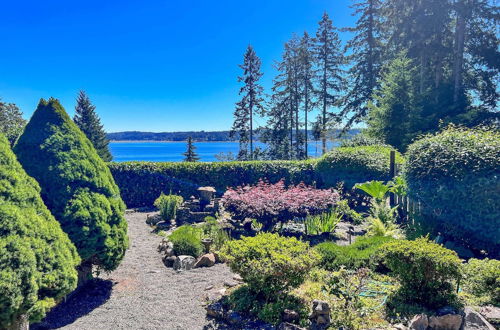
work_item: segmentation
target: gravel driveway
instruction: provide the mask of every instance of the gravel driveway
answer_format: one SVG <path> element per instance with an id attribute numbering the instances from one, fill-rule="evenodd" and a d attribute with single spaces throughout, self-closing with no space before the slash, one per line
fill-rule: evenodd
<path id="1" fill-rule="evenodd" d="M 206 320 L 206 312 L 203 305 L 206 296 L 224 288 L 224 281 L 231 281 L 233 275 L 223 263 L 209 268 L 201 268 L 179 273 L 164 266 L 156 249 L 162 237 L 151 233 L 151 229 L 145 222 L 147 213 L 136 213 L 126 214 L 129 228 L 130 247 L 118 269 L 109 274 L 102 274 L 99 279 L 74 296 L 52 310 L 43 322 L 32 326 L 32 329 L 129 329 L 196 329 L 211 328 L 210 322 Z M 209 291 L 205 290 L 210 286 L 214 287 Z"/>

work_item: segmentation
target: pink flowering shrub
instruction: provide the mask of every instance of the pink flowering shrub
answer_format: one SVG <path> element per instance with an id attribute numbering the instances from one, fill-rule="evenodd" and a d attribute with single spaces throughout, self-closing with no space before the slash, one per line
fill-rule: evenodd
<path id="1" fill-rule="evenodd" d="M 296 186 L 290 186 L 287 188 L 282 180 L 275 184 L 271 184 L 260 180 L 258 184 L 252 186 L 238 187 L 235 189 L 231 188 L 227 190 L 222 199 L 223 206 L 236 217 L 241 218 L 254 218 L 260 220 L 270 220 L 275 219 L 286 220 L 296 217 L 304 217 L 310 214 L 317 214 L 327 210 L 336 204 L 339 200 L 339 195 L 335 190 L 329 189 L 317 189 L 302 183 Z"/>

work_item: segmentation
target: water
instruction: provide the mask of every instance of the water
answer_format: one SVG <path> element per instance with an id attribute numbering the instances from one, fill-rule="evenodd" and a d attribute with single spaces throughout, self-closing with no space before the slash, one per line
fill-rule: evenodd
<path id="1" fill-rule="evenodd" d="M 179 162 L 184 159 L 183 153 L 186 151 L 186 142 L 110 142 L 110 149 L 113 156 L 113 160 L 117 162 L 132 161 L 153 161 L 158 162 L 162 161 Z M 196 152 L 201 159 L 200 160 L 205 162 L 218 161 L 214 156 L 222 152 L 226 153 L 231 152 L 236 156 L 239 150 L 239 146 L 238 142 L 198 142 L 193 144 L 196 146 Z M 321 153 L 321 143 L 311 142 L 308 146 L 308 152 L 311 157 L 319 156 Z M 254 146 L 265 147 L 265 145 L 257 142 Z M 329 143 L 329 149 L 337 144 L 335 143 Z"/>

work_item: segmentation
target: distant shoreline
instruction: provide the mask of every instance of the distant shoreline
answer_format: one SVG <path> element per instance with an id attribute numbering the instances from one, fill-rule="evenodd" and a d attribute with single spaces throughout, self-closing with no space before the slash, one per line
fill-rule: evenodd
<path id="1" fill-rule="evenodd" d="M 167 141 L 149 140 L 109 140 L 110 143 L 114 142 L 123 143 L 141 143 L 145 142 L 150 143 L 185 143 L 188 141 Z M 192 141 L 195 143 L 224 143 L 231 142 L 238 143 L 238 141 Z"/>

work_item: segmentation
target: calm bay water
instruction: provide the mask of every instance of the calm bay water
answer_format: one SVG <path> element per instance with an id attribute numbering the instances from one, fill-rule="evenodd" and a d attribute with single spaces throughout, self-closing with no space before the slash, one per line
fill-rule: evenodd
<path id="1" fill-rule="evenodd" d="M 153 161 L 157 162 L 162 161 L 180 162 L 184 158 L 183 154 L 186 150 L 186 142 L 110 142 L 110 149 L 113 156 L 113 160 L 117 162 L 132 161 Z M 197 153 L 202 161 L 210 162 L 211 161 L 217 161 L 215 155 L 222 152 L 226 153 L 231 151 L 234 155 L 238 155 L 239 147 L 238 142 L 197 142 L 195 144 Z M 319 156 L 321 152 L 321 143 L 311 142 L 308 147 L 308 152 L 311 157 Z M 256 146 L 265 147 L 260 143 L 256 143 Z M 330 143 L 329 148 L 333 147 L 335 143 Z"/>

